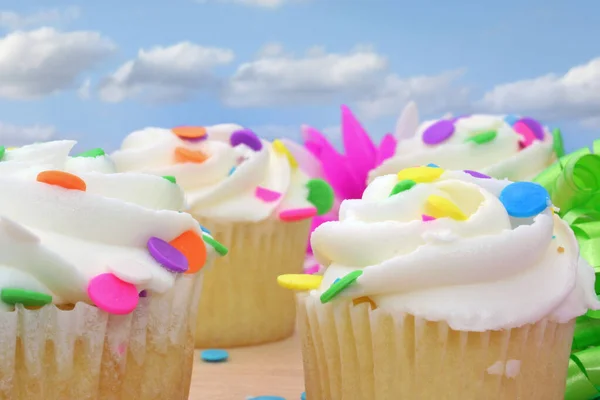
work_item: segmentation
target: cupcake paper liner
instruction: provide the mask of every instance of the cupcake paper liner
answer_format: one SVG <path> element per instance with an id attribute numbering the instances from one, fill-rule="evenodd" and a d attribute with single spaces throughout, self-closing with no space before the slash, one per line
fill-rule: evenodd
<path id="1" fill-rule="evenodd" d="M 354 305 L 350 302 L 321 303 L 319 299 L 303 293 L 298 295 L 299 328 L 301 335 L 307 399 L 314 400 L 467 400 L 475 399 L 498 400 L 563 400 L 566 376 L 573 331 L 574 321 L 561 324 L 545 320 L 518 328 L 498 331 L 470 332 L 451 330 L 445 322 L 431 322 L 409 315 L 394 316 L 382 309 L 371 310 L 369 303 Z"/>
<path id="2" fill-rule="evenodd" d="M 292 335 L 295 327 L 295 301 L 293 292 L 279 287 L 276 281 L 279 274 L 302 273 L 311 220 L 305 220 L 294 222 L 284 222 L 277 220 L 262 221 L 257 223 L 237 222 L 222 222 L 205 218 L 198 218 L 199 222 L 210 230 L 215 238 L 229 248 L 228 256 L 217 259 L 213 267 L 205 272 L 204 287 L 199 309 L 196 337 L 196 346 L 200 348 L 213 347 L 231 347 L 251 345 L 281 340 Z"/>
<path id="3" fill-rule="evenodd" d="M 0 312 L 0 399 L 15 400 L 138 400 L 184 400 L 188 398 L 193 360 L 195 319 L 202 283 L 202 273 L 192 275 L 180 275 L 172 289 L 162 294 L 151 293 L 148 297 L 142 298 L 136 310 L 129 315 L 113 315 L 84 303 L 77 303 L 71 310 L 49 305 L 33 311 L 19 306 L 13 311 Z"/>

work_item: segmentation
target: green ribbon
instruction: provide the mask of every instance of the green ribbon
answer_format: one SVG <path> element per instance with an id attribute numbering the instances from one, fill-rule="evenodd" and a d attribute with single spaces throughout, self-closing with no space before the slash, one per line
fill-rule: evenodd
<path id="1" fill-rule="evenodd" d="M 596 295 L 600 294 L 600 139 L 594 142 L 591 150 L 585 147 L 565 156 L 560 130 L 553 130 L 555 152 L 559 158 L 557 162 L 537 176 L 534 181 L 545 187 L 550 194 L 553 205 L 559 208 L 558 215 L 571 226 L 580 245 L 581 256 L 593 267 L 596 273 Z M 589 310 L 586 315 L 577 318 L 568 371 L 565 400 L 585 400 L 600 399 L 600 311 Z"/>

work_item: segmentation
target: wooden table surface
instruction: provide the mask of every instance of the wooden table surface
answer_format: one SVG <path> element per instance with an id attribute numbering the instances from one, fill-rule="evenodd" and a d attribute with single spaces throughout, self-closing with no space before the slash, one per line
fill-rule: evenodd
<path id="1" fill-rule="evenodd" d="M 201 361 L 199 350 L 196 355 L 189 400 L 245 400 L 257 396 L 279 396 L 289 400 L 299 400 L 304 388 L 301 355 L 299 341 L 296 336 L 284 341 L 255 347 L 229 349 L 229 361 L 222 363 L 205 363 Z"/>

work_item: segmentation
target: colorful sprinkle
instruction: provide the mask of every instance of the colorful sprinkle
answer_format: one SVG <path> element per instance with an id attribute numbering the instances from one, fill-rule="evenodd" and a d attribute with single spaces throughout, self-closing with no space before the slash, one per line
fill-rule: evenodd
<path id="1" fill-rule="evenodd" d="M 554 235 L 553 234 L 552 239 L 555 239 L 557 237 Z"/>
<path id="2" fill-rule="evenodd" d="M 273 202 L 276 201 L 282 197 L 282 193 L 275 191 L 262 187 L 258 186 L 255 190 L 255 197 L 267 203 Z"/>
<path id="3" fill-rule="evenodd" d="M 201 225 L 200 226 L 201 231 L 210 235 L 211 235 L 210 229 L 209 231 L 206 227 L 205 227 Z"/>
<path id="4" fill-rule="evenodd" d="M 304 291 L 316 289 L 320 287 L 323 277 L 319 275 L 301 274 L 285 274 L 277 277 L 277 283 L 283 288 L 294 290 Z"/>
<path id="5" fill-rule="evenodd" d="M 104 156 L 106 155 L 105 151 L 101 148 L 96 148 L 81 153 L 76 156 L 77 157 L 93 158 L 98 157 Z"/>
<path id="6" fill-rule="evenodd" d="M 292 154 L 282 141 L 278 139 L 277 139 L 272 142 L 272 144 L 273 148 L 276 152 L 286 156 L 291 167 L 294 169 L 298 167 L 298 163 Z"/>
<path id="7" fill-rule="evenodd" d="M 476 178 L 485 179 L 491 179 L 491 177 L 489 176 L 476 171 L 470 170 L 463 170 L 463 172 L 468 174 Z"/>
<path id="8" fill-rule="evenodd" d="M 534 135 L 535 138 L 541 141 L 545 140 L 544 139 L 544 129 L 542 125 L 536 120 L 532 118 L 528 117 L 525 117 L 518 121 L 526 125 Z"/>
<path id="9" fill-rule="evenodd" d="M 51 185 L 63 187 L 63 188 L 73 190 L 86 191 L 86 183 L 82 179 L 75 175 L 66 172 L 54 170 L 50 170 L 41 172 L 37 176 L 37 181 L 43 183 Z"/>
<path id="10" fill-rule="evenodd" d="M 143 265 L 133 260 L 129 260 L 125 261 L 121 261 L 113 262 L 107 265 L 107 269 L 118 278 L 123 281 L 136 285 L 142 285 L 148 283 L 153 277 L 151 272 Z"/>
<path id="11" fill-rule="evenodd" d="M 206 263 L 207 253 L 205 244 L 201 237 L 197 233 L 192 230 L 188 230 L 180 235 L 176 238 L 170 241 L 170 245 L 179 251 L 187 259 L 188 265 L 188 269 L 184 272 L 187 274 L 197 273 Z"/>
<path id="12" fill-rule="evenodd" d="M 429 222 L 435 220 L 436 220 L 436 218 L 429 215 L 424 214 L 423 213 L 421 217 L 423 222 Z"/>
<path id="13" fill-rule="evenodd" d="M 204 234 L 202 237 L 203 240 L 214 248 L 216 252 L 222 256 L 225 256 L 228 252 L 228 248 L 223 245 L 219 242 L 210 236 Z"/>
<path id="14" fill-rule="evenodd" d="M 552 130 L 553 142 L 553 149 L 557 157 L 559 158 L 565 155 L 566 153 L 564 146 L 564 144 L 561 131 L 557 128 L 556 128 Z"/>
<path id="15" fill-rule="evenodd" d="M 302 392 L 300 400 L 306 400 L 306 392 Z"/>
<path id="16" fill-rule="evenodd" d="M 135 310 L 139 301 L 139 294 L 135 285 L 122 281 L 114 275 L 110 273 L 106 273 L 98 275 L 90 280 L 87 290 L 88 295 L 94 304 L 100 309 L 111 314 L 115 314 L 119 315 L 128 314 Z"/>
<path id="17" fill-rule="evenodd" d="M 177 183 L 176 178 L 173 176 L 163 176 L 161 177 L 165 179 L 166 180 L 167 180 L 172 183 L 175 184 Z"/>
<path id="18" fill-rule="evenodd" d="M 409 190 L 416 185 L 416 181 L 408 179 L 404 179 L 396 183 L 389 195 L 390 197 L 402 192 Z"/>
<path id="19" fill-rule="evenodd" d="M 530 182 L 517 182 L 507 185 L 501 192 L 499 198 L 510 216 L 518 218 L 526 218 L 538 215 L 551 205 L 550 196 L 545 188 L 538 184 Z"/>
<path id="20" fill-rule="evenodd" d="M 292 222 L 311 218 L 317 215 L 317 209 L 314 207 L 310 207 L 308 208 L 303 208 L 284 210 L 279 213 L 279 219 L 286 222 Z"/>
<path id="21" fill-rule="evenodd" d="M 179 273 L 187 272 L 189 265 L 188 261 L 183 253 L 169 243 L 157 237 L 151 237 L 147 243 L 148 250 L 153 258 L 166 269 L 172 272 Z"/>
<path id="22" fill-rule="evenodd" d="M 199 139 L 207 137 L 207 130 L 203 127 L 183 126 L 179 126 L 181 127 L 176 127 L 171 129 L 172 132 L 180 138 L 185 139 Z"/>
<path id="23" fill-rule="evenodd" d="M 359 297 L 352 300 L 354 306 L 357 306 L 364 303 L 368 303 L 370 306 L 370 310 L 374 310 L 378 308 L 377 304 L 368 296 L 361 296 L 363 297 Z"/>
<path id="24" fill-rule="evenodd" d="M 148 294 L 146 290 L 143 290 L 139 292 L 139 296 L 140 298 L 144 298 L 148 296 Z"/>
<path id="25" fill-rule="evenodd" d="M 205 362 L 214 363 L 227 361 L 229 356 L 228 352 L 226 350 L 218 349 L 208 349 L 201 352 L 201 359 Z"/>
<path id="26" fill-rule="evenodd" d="M 331 301 L 344 290 L 351 285 L 363 274 L 363 270 L 359 269 L 351 272 L 342 278 L 338 281 L 332 284 L 326 291 L 321 294 L 320 299 L 323 304 Z"/>
<path id="27" fill-rule="evenodd" d="M 429 126 L 423 133 L 422 136 L 422 140 L 425 144 L 430 145 L 436 145 L 441 143 L 449 139 L 454 133 L 455 127 L 452 121 L 444 120 L 440 120 Z"/>
<path id="28" fill-rule="evenodd" d="M 307 199 L 310 203 L 316 207 L 317 211 L 317 215 L 323 215 L 328 213 L 333 206 L 335 197 L 333 189 L 327 182 L 322 179 L 311 179 L 305 184 L 309 191 Z"/>
<path id="29" fill-rule="evenodd" d="M 228 173 L 228 176 L 230 176 L 236 171 L 237 167 L 235 166 L 233 167 L 232 167 Z"/>
<path id="30" fill-rule="evenodd" d="M 411 180 L 417 183 L 425 183 L 432 182 L 436 180 L 444 173 L 443 169 L 435 167 L 413 167 L 404 169 L 398 172 L 397 176 L 399 180 Z"/>
<path id="31" fill-rule="evenodd" d="M 483 144 L 488 143 L 495 139 L 497 135 L 497 131 L 487 131 L 472 136 L 467 139 L 466 142 L 472 142 L 479 145 Z"/>
<path id="32" fill-rule="evenodd" d="M 0 146 L 0 159 L 1 161 L 4 157 L 6 152 L 6 150 L 5 146 Z"/>
<path id="33" fill-rule="evenodd" d="M 0 298 L 4 303 L 12 305 L 21 304 L 26 307 L 40 307 L 52 303 L 52 296 L 48 294 L 16 288 L 3 288 L 0 293 Z"/>
<path id="34" fill-rule="evenodd" d="M 564 247 L 560 246 L 557 248 L 558 253 L 564 253 L 565 250 Z"/>
<path id="35" fill-rule="evenodd" d="M 427 199 L 425 205 L 426 214 L 435 218 L 442 218 L 446 217 L 451 218 L 455 220 L 463 221 L 467 219 L 467 217 L 454 202 L 444 197 L 436 195 L 430 195 Z"/>
<path id="36" fill-rule="evenodd" d="M 260 139 L 252 130 L 248 129 L 244 129 L 233 132 L 230 137 L 230 142 L 231 146 L 235 147 L 241 144 L 243 144 L 255 151 L 260 151 L 263 147 L 262 143 Z"/>
<path id="37" fill-rule="evenodd" d="M 175 159 L 177 163 L 202 163 L 208 159 L 208 156 L 204 152 L 197 150 L 191 150 L 184 147 L 176 147 L 174 153 Z"/>
<path id="38" fill-rule="evenodd" d="M 439 168 L 439 166 L 433 163 L 429 163 L 428 165 L 427 163 L 427 167 L 435 168 Z"/>

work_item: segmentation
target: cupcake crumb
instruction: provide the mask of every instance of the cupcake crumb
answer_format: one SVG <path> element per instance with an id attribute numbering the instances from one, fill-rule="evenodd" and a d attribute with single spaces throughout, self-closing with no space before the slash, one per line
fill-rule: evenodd
<path id="1" fill-rule="evenodd" d="M 514 378 L 519 375 L 521 362 L 520 360 L 507 360 L 505 364 L 503 361 L 497 361 L 487 369 L 487 373 L 491 375 L 502 375 L 508 378 Z"/>

